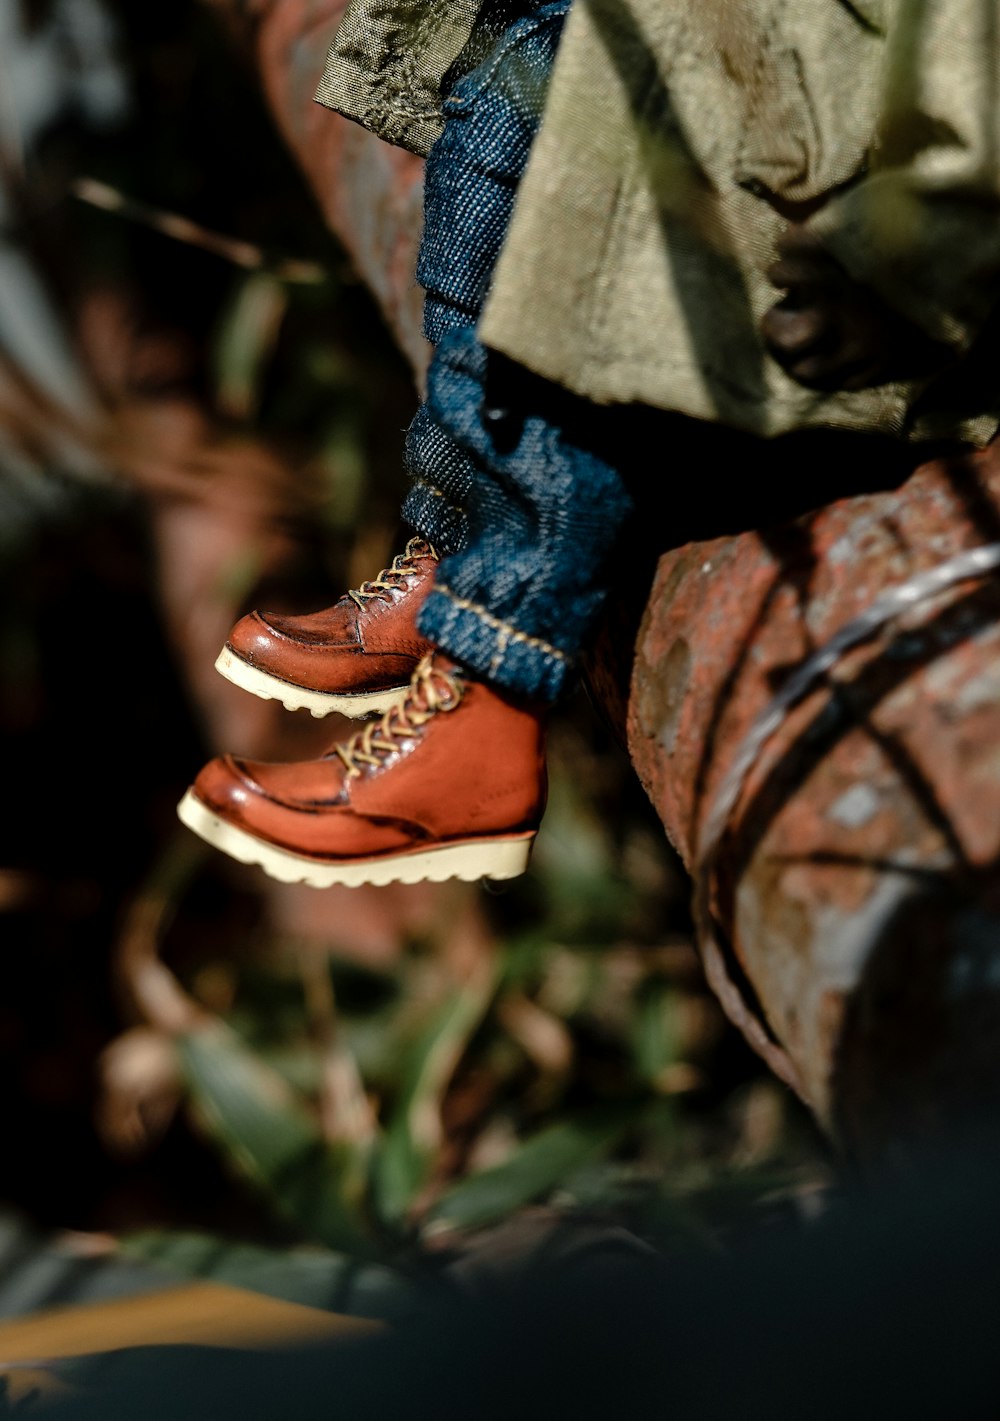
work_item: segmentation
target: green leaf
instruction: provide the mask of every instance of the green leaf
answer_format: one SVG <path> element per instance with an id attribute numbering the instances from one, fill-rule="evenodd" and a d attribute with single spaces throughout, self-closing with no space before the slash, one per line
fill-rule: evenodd
<path id="1" fill-rule="evenodd" d="M 330 526 L 338 532 L 355 528 L 361 520 L 367 489 L 368 463 L 365 445 L 366 430 L 356 411 L 345 411 L 328 428 L 317 457 L 325 476 L 326 499 L 325 514 Z"/>
<path id="2" fill-rule="evenodd" d="M 215 1024 L 178 1038 L 179 1057 L 189 1092 L 189 1103 L 205 1129 L 228 1159 L 282 1215 L 306 1234 L 327 1245 L 365 1258 L 379 1252 L 366 1221 L 363 1206 L 367 1182 L 367 1158 L 364 1149 L 349 1144 L 329 1145 L 305 1101 L 226 1026 Z"/>
<path id="3" fill-rule="evenodd" d="M 444 1092 L 468 1043 L 494 996 L 498 979 L 497 964 L 490 964 L 435 1012 L 429 1025 L 417 1036 L 403 1063 L 400 1091 L 390 1115 L 383 1140 L 377 1150 L 374 1169 L 375 1205 L 382 1220 L 394 1224 L 402 1220 L 430 1175 L 441 1143 L 440 1107 Z"/>
<path id="4" fill-rule="evenodd" d="M 264 370 L 275 347 L 288 305 L 286 285 L 267 272 L 256 272 L 242 282 L 220 325 L 215 346 L 216 401 L 221 412 L 235 419 L 246 420 L 254 417 L 259 406 Z"/>
<path id="5" fill-rule="evenodd" d="M 606 825 L 589 802 L 583 786 L 569 765 L 550 764 L 549 788 L 544 835 L 540 835 L 532 856 L 533 872 L 544 890 L 549 933 L 562 940 L 597 944 L 614 940 L 633 901 L 634 887 L 623 880 L 615 861 L 614 846 Z"/>
<path id="6" fill-rule="evenodd" d="M 669 1067 L 677 1062 L 680 1056 L 680 1028 L 678 1018 L 678 995 L 673 985 L 667 982 L 653 980 L 645 984 L 634 1004 L 634 1013 L 630 1026 L 630 1043 L 636 1072 L 643 1081 L 655 1085 Z"/>
<path id="7" fill-rule="evenodd" d="M 505 1163 L 466 1178 L 441 1197 L 427 1215 L 424 1228 L 473 1228 L 503 1218 L 524 1205 L 550 1195 L 586 1162 L 609 1153 L 635 1125 L 646 1107 L 625 1102 L 613 1105 L 603 1105 L 543 1129 L 525 1143 Z"/>
<path id="8" fill-rule="evenodd" d="M 318 1247 L 271 1248 L 203 1233 L 153 1229 L 124 1235 L 118 1242 L 121 1254 L 186 1278 L 209 1279 L 288 1301 L 347 1315 L 392 1320 L 408 1315 L 415 1304 L 416 1285 L 406 1276 L 382 1264 L 366 1262 Z"/>

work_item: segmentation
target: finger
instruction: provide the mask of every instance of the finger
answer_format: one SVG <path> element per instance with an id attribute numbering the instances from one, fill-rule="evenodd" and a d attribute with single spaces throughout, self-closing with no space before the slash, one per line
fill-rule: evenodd
<path id="1" fill-rule="evenodd" d="M 811 353 L 811 354 L 784 362 L 783 367 L 788 375 L 798 383 L 808 388 L 827 392 L 848 388 L 844 382 L 847 377 L 841 360 L 837 355 L 824 353 Z"/>
<path id="2" fill-rule="evenodd" d="M 799 286 L 811 288 L 842 281 L 841 269 L 826 254 L 817 252 L 808 254 L 794 254 L 779 256 L 766 270 L 767 279 L 777 288 Z"/>
<path id="3" fill-rule="evenodd" d="M 831 333 L 831 323 L 825 313 L 817 306 L 808 306 L 802 309 L 784 306 L 779 303 L 766 312 L 761 321 L 762 334 L 769 346 L 779 351 L 787 358 L 803 354 L 821 344 Z"/>
<path id="4" fill-rule="evenodd" d="M 778 253 L 791 255 L 798 254 L 821 253 L 826 254 L 826 248 L 821 238 L 810 229 L 800 224 L 789 223 L 778 237 L 775 245 Z"/>
<path id="5" fill-rule="evenodd" d="M 785 373 L 805 387 L 823 392 L 856 391 L 883 383 L 888 378 L 880 362 L 869 357 L 847 357 L 842 350 L 826 350 L 814 352 L 783 362 Z"/>

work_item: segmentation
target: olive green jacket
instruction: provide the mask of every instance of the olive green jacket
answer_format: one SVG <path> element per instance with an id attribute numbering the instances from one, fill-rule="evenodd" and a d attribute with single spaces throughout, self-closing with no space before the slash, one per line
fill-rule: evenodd
<path id="1" fill-rule="evenodd" d="M 575 0 L 564 30 L 544 114 L 478 331 L 483 342 L 596 403 L 642 403 L 769 434 L 820 424 L 886 431 L 912 438 L 958 436 L 985 444 L 1000 424 L 1000 342 L 988 317 L 1000 293 L 1000 0 Z M 957 354 L 954 368 L 930 381 L 887 384 L 860 392 L 821 394 L 798 386 L 766 355 L 758 322 L 778 296 L 765 275 L 788 219 L 809 222 L 852 274 Z M 490 15 L 487 0 L 353 0 L 335 36 L 317 99 L 393 142 L 425 155 L 441 129 L 440 81 Z"/>

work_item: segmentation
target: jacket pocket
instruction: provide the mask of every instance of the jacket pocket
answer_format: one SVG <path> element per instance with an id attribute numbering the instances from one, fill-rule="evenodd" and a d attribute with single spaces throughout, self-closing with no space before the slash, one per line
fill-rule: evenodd
<path id="1" fill-rule="evenodd" d="M 884 11 L 884 0 L 863 0 L 857 5 L 841 0 L 775 0 L 759 33 L 755 63 L 746 70 L 744 124 L 735 164 L 735 179 L 743 188 L 773 195 L 791 203 L 810 203 L 863 173 L 875 134 L 884 50 L 883 30 L 869 21 Z"/>

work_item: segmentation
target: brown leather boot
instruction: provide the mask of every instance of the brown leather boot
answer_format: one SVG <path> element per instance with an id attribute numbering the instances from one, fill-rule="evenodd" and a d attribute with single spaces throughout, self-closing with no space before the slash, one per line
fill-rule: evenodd
<path id="1" fill-rule="evenodd" d="M 271 877 L 320 887 L 447 879 L 510 878 L 524 872 L 546 799 L 543 710 L 508 698 L 484 683 L 469 679 L 448 659 L 438 652 L 421 660 L 402 702 L 315 761 L 271 764 L 221 757 L 207 763 L 177 808 L 181 821 L 210 843 L 241 862 L 259 864 Z"/>
<path id="2" fill-rule="evenodd" d="M 404 696 L 415 667 L 431 646 L 416 630 L 415 619 L 433 581 L 439 557 L 434 547 L 415 536 L 384 571 L 325 610 L 294 617 L 253 610 L 235 625 L 215 664 L 218 671 L 237 686 L 265 699 L 277 699 L 289 710 L 305 708 L 318 718 L 335 711 L 354 718 L 382 712 Z"/>

